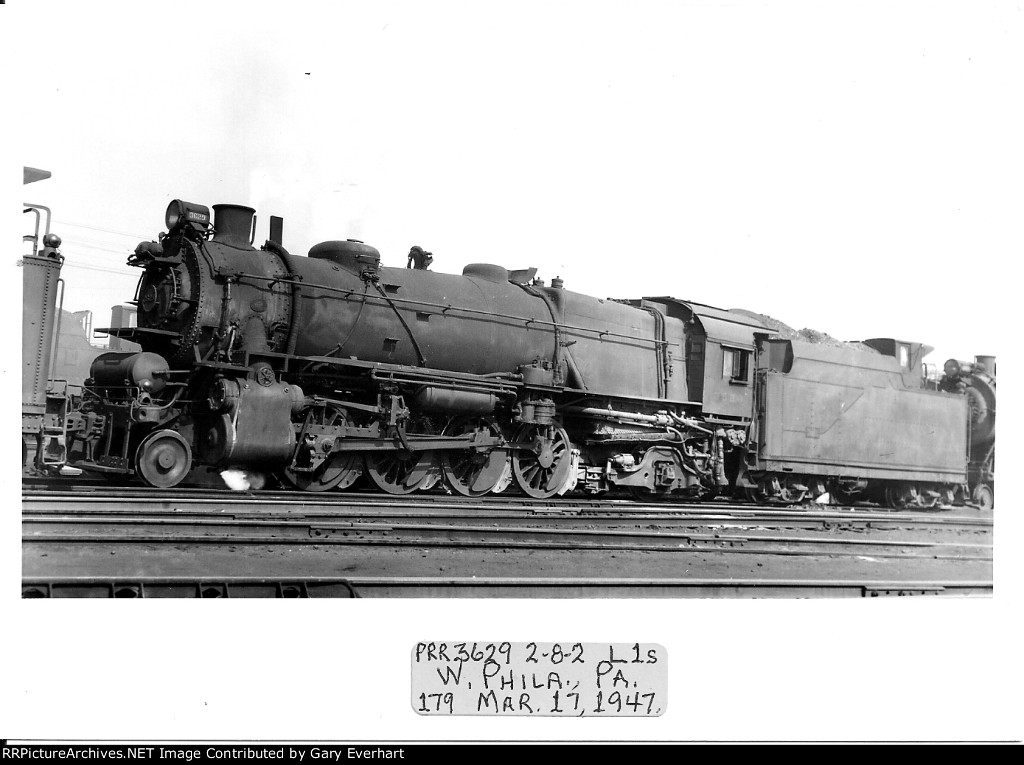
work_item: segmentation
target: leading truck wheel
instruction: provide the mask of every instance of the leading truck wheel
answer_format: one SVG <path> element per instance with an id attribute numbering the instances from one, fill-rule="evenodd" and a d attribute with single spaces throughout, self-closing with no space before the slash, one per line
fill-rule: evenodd
<path id="1" fill-rule="evenodd" d="M 191 448 L 181 435 L 171 430 L 158 430 L 147 436 L 140 444 L 136 453 L 136 472 L 148 485 L 158 488 L 171 488 L 181 482 L 190 470 L 192 458 Z"/>

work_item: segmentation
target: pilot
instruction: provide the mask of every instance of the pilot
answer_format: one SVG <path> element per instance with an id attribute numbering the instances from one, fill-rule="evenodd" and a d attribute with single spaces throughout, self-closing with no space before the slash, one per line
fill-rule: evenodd
<path id="1" fill-rule="evenodd" d="M 408 257 L 407 268 L 419 270 L 427 270 L 432 262 L 433 258 L 432 253 L 425 251 L 419 246 L 413 246 L 410 250 Z"/>

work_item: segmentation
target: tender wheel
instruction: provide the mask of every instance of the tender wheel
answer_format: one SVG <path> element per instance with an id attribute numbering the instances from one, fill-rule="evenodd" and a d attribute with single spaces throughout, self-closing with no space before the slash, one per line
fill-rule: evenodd
<path id="1" fill-rule="evenodd" d="M 308 452 L 305 456 L 306 465 L 302 464 L 302 455 L 297 464 L 284 469 L 282 475 L 286 482 L 296 488 L 304 491 L 317 492 L 347 488 L 353 484 L 363 472 L 362 456 L 354 452 L 336 452 L 328 455 L 314 470 L 302 470 L 309 462 Z M 318 426 L 332 426 L 353 424 L 346 413 L 332 407 L 326 406 L 314 409 L 308 424 Z"/>
<path id="2" fill-rule="evenodd" d="M 789 485 L 783 484 L 776 495 L 773 499 L 778 502 L 784 504 L 797 504 L 804 501 L 808 492 L 806 488 L 798 488 Z"/>
<path id="3" fill-rule="evenodd" d="M 884 500 L 887 507 L 894 509 L 903 509 L 919 507 L 921 503 L 920 497 L 916 486 L 909 484 L 896 484 L 887 486 L 884 491 Z"/>
<path id="4" fill-rule="evenodd" d="M 923 509 L 935 508 L 939 505 L 943 495 L 941 491 L 938 487 L 929 485 L 925 486 L 917 486 L 918 495 L 917 506 Z"/>
<path id="5" fill-rule="evenodd" d="M 861 498 L 856 493 L 848 491 L 836 484 L 831 487 L 830 495 L 834 504 L 845 506 L 851 506 Z"/>
<path id="6" fill-rule="evenodd" d="M 743 491 L 744 497 L 749 501 L 760 504 L 780 503 L 785 504 L 795 504 L 803 501 L 808 491 L 807 487 L 793 479 L 780 478 L 769 475 L 759 479 L 756 487 L 746 487 Z"/>
<path id="7" fill-rule="evenodd" d="M 767 501 L 767 497 L 763 493 L 759 487 L 743 487 L 742 493 L 743 498 L 749 502 L 759 504 Z"/>
<path id="8" fill-rule="evenodd" d="M 512 459 L 513 475 L 517 485 L 523 492 L 532 497 L 542 499 L 552 497 L 561 490 L 568 480 L 572 461 L 572 447 L 566 432 L 560 427 L 541 427 L 526 425 L 521 428 L 516 437 L 517 442 L 532 442 L 532 449 L 520 449 L 513 452 Z"/>
<path id="9" fill-rule="evenodd" d="M 424 452 L 407 452 L 401 451 L 369 453 L 365 456 L 366 473 L 373 484 L 385 492 L 392 494 L 407 494 L 424 487 L 428 483 L 433 458 L 431 454 Z"/>
<path id="10" fill-rule="evenodd" d="M 180 434 L 171 430 L 158 430 L 145 437 L 136 451 L 136 472 L 148 485 L 159 488 L 169 488 L 178 484 L 188 473 L 191 467 L 192 455 L 190 446 Z"/>
<path id="11" fill-rule="evenodd" d="M 972 502 L 978 505 L 980 509 L 988 511 L 994 509 L 994 493 L 992 487 L 987 484 L 979 484 L 973 491 L 971 496 Z"/>
<path id="12" fill-rule="evenodd" d="M 471 497 L 482 496 L 495 490 L 501 483 L 509 456 L 507 449 L 496 448 L 484 453 L 478 453 L 470 450 L 449 452 L 442 458 L 442 467 L 446 482 L 456 493 Z M 460 418 L 453 421 L 445 429 L 445 435 L 459 435 L 470 432 L 480 427 L 485 427 L 495 436 L 501 432 L 497 426 L 483 419 L 467 418 Z"/>

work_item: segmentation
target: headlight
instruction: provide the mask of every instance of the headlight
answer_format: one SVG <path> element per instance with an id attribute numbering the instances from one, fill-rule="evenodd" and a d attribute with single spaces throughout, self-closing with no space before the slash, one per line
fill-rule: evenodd
<path id="1" fill-rule="evenodd" d="M 197 232 L 205 232 L 210 224 L 210 210 L 205 206 L 174 199 L 168 206 L 165 217 L 166 226 L 169 233 L 175 233 L 182 228 L 187 226 Z"/>

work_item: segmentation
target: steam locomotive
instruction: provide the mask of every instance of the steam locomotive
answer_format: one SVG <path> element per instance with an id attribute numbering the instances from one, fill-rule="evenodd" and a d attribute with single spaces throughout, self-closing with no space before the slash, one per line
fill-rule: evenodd
<path id="1" fill-rule="evenodd" d="M 254 248 L 255 210 L 237 205 L 204 206 L 175 199 L 166 210 L 166 234 L 138 246 L 128 263 L 143 270 L 136 292 L 137 327 L 109 328 L 109 335 L 138 343 L 142 351 L 103 353 L 93 364 L 81 398 L 66 417 L 67 464 L 85 471 L 139 479 L 154 487 L 175 487 L 195 468 L 239 468 L 273 473 L 298 490 L 346 489 L 361 477 L 387 493 L 405 494 L 443 484 L 463 496 L 481 496 L 514 486 L 532 498 L 623 490 L 645 499 L 743 494 L 754 501 L 790 503 L 828 495 L 840 502 L 871 498 L 899 508 L 954 503 L 982 484 L 991 498 L 994 454 L 994 374 L 955 362 L 940 385 L 930 385 L 920 374 L 927 346 L 890 338 L 834 347 L 783 337 L 755 317 L 669 297 L 618 300 L 591 298 L 536 279 L 537 271 L 473 263 L 460 275 L 382 266 L 377 249 L 355 240 L 322 242 L 300 257 L 282 247 L 282 220 L 272 217 L 270 240 Z M 985 407 L 984 437 L 970 425 L 981 400 Z"/>

